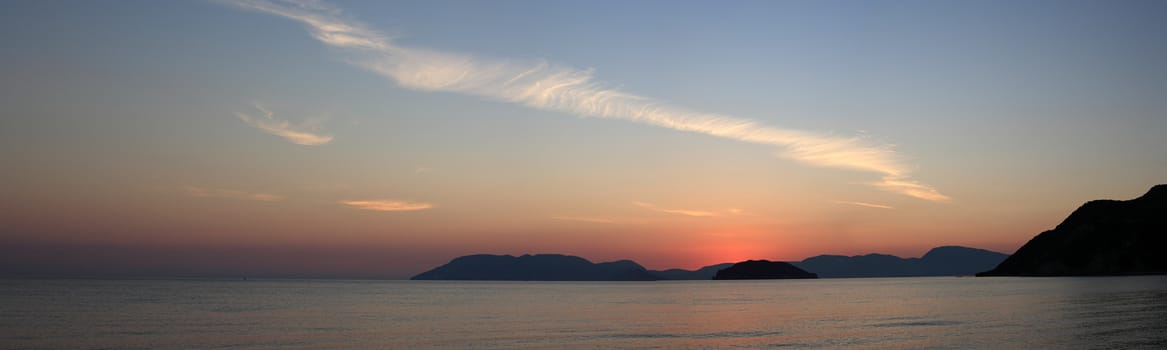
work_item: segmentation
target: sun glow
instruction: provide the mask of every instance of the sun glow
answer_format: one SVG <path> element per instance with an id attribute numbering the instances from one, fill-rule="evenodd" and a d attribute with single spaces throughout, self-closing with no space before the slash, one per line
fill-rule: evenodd
<path id="1" fill-rule="evenodd" d="M 690 254 L 685 254 L 690 258 L 680 265 L 687 269 L 695 269 L 707 266 L 724 263 L 734 263 L 749 260 L 756 260 L 763 259 L 774 260 L 772 253 L 764 249 L 762 245 L 747 243 L 743 241 L 730 240 L 730 242 L 713 241 L 695 246 Z"/>

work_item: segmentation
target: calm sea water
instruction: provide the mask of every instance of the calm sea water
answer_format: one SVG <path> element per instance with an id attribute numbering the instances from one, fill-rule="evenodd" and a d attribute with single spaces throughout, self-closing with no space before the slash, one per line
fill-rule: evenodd
<path id="1" fill-rule="evenodd" d="M 449 349 L 582 348 L 586 349 L 859 348 L 1167 348 L 1167 276 L 1082 278 L 892 278 L 746 281 L 634 282 L 460 282 L 280 280 L 221 281 L 207 280 L 0 280 L 0 347 L 18 349 L 210 349 L 215 348 L 282 349 Z"/>

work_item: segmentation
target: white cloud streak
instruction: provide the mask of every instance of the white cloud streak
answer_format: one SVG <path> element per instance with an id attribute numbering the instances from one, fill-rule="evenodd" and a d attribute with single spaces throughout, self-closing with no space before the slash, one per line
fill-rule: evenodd
<path id="1" fill-rule="evenodd" d="M 184 189 L 188 195 L 195 197 L 205 197 L 224 198 L 248 200 L 261 201 L 276 201 L 285 199 L 285 196 L 263 193 L 254 193 L 230 189 L 205 188 L 201 187 L 189 186 Z"/>
<path id="2" fill-rule="evenodd" d="M 256 117 L 246 113 L 240 112 L 236 113 L 238 117 L 246 123 L 267 133 L 282 137 L 291 142 L 296 144 L 313 146 L 326 144 L 332 141 L 333 137 L 329 135 L 319 134 L 309 131 L 316 128 L 311 122 L 305 122 L 298 126 L 293 126 L 289 121 L 276 118 L 273 112 L 258 103 L 252 104 L 258 111 L 262 113 L 262 117 Z"/>
<path id="3" fill-rule="evenodd" d="M 679 209 L 662 208 L 650 203 L 640 202 L 633 202 L 632 204 L 642 208 L 658 212 L 672 214 L 696 217 L 710 217 L 723 216 L 719 213 L 699 210 Z"/>
<path id="4" fill-rule="evenodd" d="M 389 37 L 348 18 L 338 9 L 321 2 L 311 1 L 293 1 L 241 0 L 235 3 L 241 7 L 284 17 L 304 23 L 316 39 L 331 47 L 344 50 L 351 55 L 349 62 L 396 81 L 400 86 L 418 90 L 455 92 L 515 103 L 538 109 L 568 113 L 580 116 L 627 120 L 677 130 L 706 134 L 745 142 L 777 146 L 779 156 L 814 166 L 848 169 L 879 174 L 879 179 L 869 184 L 883 190 L 931 201 L 946 201 L 950 199 L 930 186 L 913 180 L 909 167 L 891 147 L 872 144 L 859 137 L 838 137 L 768 126 L 752 120 L 726 115 L 694 111 L 607 87 L 593 80 L 592 72 L 539 61 L 527 61 L 478 58 L 466 55 L 396 45 Z"/>
<path id="5" fill-rule="evenodd" d="M 752 215 L 751 213 L 745 210 L 740 209 L 736 208 L 728 208 L 730 209 L 726 209 L 726 212 L 731 215 L 739 215 L 737 216 L 744 215 Z"/>
<path id="6" fill-rule="evenodd" d="M 869 208 L 886 209 L 894 209 L 894 207 L 886 205 L 872 203 L 853 201 L 835 201 L 835 203 L 840 204 L 851 205 L 865 207 Z"/>
<path id="7" fill-rule="evenodd" d="M 564 216 L 554 216 L 550 218 L 554 220 L 568 221 L 572 221 L 592 223 L 605 224 L 613 224 L 617 223 L 616 221 L 608 218 L 592 217 L 565 216 Z"/>
<path id="8" fill-rule="evenodd" d="M 395 212 L 402 211 L 414 211 L 430 209 L 435 205 L 428 203 L 403 201 L 397 200 L 377 199 L 379 200 L 345 200 L 339 201 L 339 203 L 348 206 L 359 209 L 377 211 Z"/>

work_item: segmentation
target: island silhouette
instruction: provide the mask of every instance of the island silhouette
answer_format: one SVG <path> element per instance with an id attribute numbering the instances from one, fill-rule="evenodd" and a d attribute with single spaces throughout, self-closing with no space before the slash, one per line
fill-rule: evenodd
<path id="1" fill-rule="evenodd" d="M 737 263 L 729 267 L 718 271 L 713 278 L 713 280 L 745 280 L 768 279 L 810 279 L 819 278 L 816 274 L 807 272 L 786 262 L 774 262 L 766 260 L 750 260 Z"/>
<path id="2" fill-rule="evenodd" d="M 659 280 L 711 280 L 721 271 L 733 267 L 735 263 L 724 263 L 707 266 L 694 270 L 675 269 L 659 270 L 649 270 L 634 261 L 628 260 L 600 263 L 593 263 L 581 257 L 561 254 L 505 255 L 476 254 L 456 258 L 447 263 L 412 277 L 415 280 L 501 280 L 524 281 L 636 281 Z M 921 258 L 904 258 L 883 254 L 871 254 L 851 257 L 832 255 L 820 255 L 798 262 L 786 263 L 792 268 L 826 278 L 855 277 L 886 277 L 970 275 L 992 268 L 1006 258 L 1006 254 L 979 249 L 955 246 L 945 246 L 932 249 Z"/>
<path id="3" fill-rule="evenodd" d="M 543 254 L 515 256 L 503 255 L 476 254 L 456 258 L 446 264 L 412 277 L 413 280 L 491 280 L 546 281 L 649 281 L 660 279 L 637 263 L 627 260 L 599 263 L 593 263 L 585 259 L 575 256 L 556 254 Z"/>
<path id="4" fill-rule="evenodd" d="M 872 277 L 958 276 L 971 275 L 992 269 L 1007 258 L 1007 254 L 981 249 L 956 246 L 943 246 L 931 249 L 920 258 L 902 258 L 897 256 L 884 254 L 871 254 L 855 256 L 821 255 L 809 258 L 792 264 L 804 270 L 814 272 L 823 278 Z"/>

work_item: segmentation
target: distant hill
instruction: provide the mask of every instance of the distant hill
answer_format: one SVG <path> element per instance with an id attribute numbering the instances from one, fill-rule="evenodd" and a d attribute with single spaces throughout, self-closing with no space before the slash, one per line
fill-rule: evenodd
<path id="1" fill-rule="evenodd" d="M 1033 238 L 997 267 L 977 276 L 1059 276 L 1094 275 L 1167 274 L 1167 253 L 1163 252 L 1167 244 L 1167 185 L 1160 184 L 1153 187 L 1144 195 L 1136 199 L 1123 201 L 1111 200 L 1096 200 L 1085 203 L 1052 230 L 1046 231 Z"/>
<path id="2" fill-rule="evenodd" d="M 518 256 L 480 254 L 458 257 L 443 265 L 414 276 L 412 280 L 489 280 L 540 281 L 640 281 L 663 280 L 713 280 L 718 271 L 733 267 L 733 262 L 708 266 L 695 270 L 670 269 L 666 270 L 648 270 L 634 261 L 628 260 L 600 263 L 593 263 L 581 257 L 556 254 L 543 254 Z M 872 254 L 851 257 L 831 255 L 821 255 L 798 262 L 790 263 L 797 270 L 814 274 L 821 278 L 858 277 L 935 276 L 968 275 L 991 269 L 1005 259 L 1008 255 L 980 249 L 953 246 L 933 248 L 921 258 L 903 258 L 882 254 Z"/>
<path id="3" fill-rule="evenodd" d="M 871 254 L 856 256 L 822 255 L 809 258 L 792 264 L 804 270 L 816 273 L 822 278 L 871 277 L 949 276 L 960 275 L 972 275 L 992 268 L 1006 259 L 1009 255 L 982 249 L 955 246 L 935 247 L 920 258 L 901 258 L 896 256 L 883 254 Z"/>
<path id="4" fill-rule="evenodd" d="M 650 273 L 654 274 L 660 280 L 711 280 L 717 272 L 719 270 L 727 268 L 733 265 L 733 263 L 721 263 L 723 264 L 712 265 L 703 267 L 697 270 L 670 269 L 666 270 L 650 270 Z"/>
<path id="5" fill-rule="evenodd" d="M 924 276 L 948 276 L 961 275 L 970 276 L 995 266 L 1008 257 L 1007 254 L 981 249 L 957 246 L 944 246 L 931 249 L 919 259 L 920 270 Z"/>
<path id="6" fill-rule="evenodd" d="M 454 259 L 448 263 L 412 277 L 413 280 L 472 280 L 555 281 L 643 281 L 656 280 L 657 277 L 635 262 L 628 260 L 600 263 L 593 263 L 580 257 L 554 254 L 522 255 L 518 257 L 507 255 L 493 255 L 482 254 L 465 256 Z"/>
<path id="7" fill-rule="evenodd" d="M 789 263 L 783 262 L 775 262 L 764 260 L 751 260 L 737 263 L 729 267 L 718 271 L 713 278 L 715 280 L 743 280 L 766 279 L 799 279 L 818 278 L 816 274 L 807 272 Z"/>

